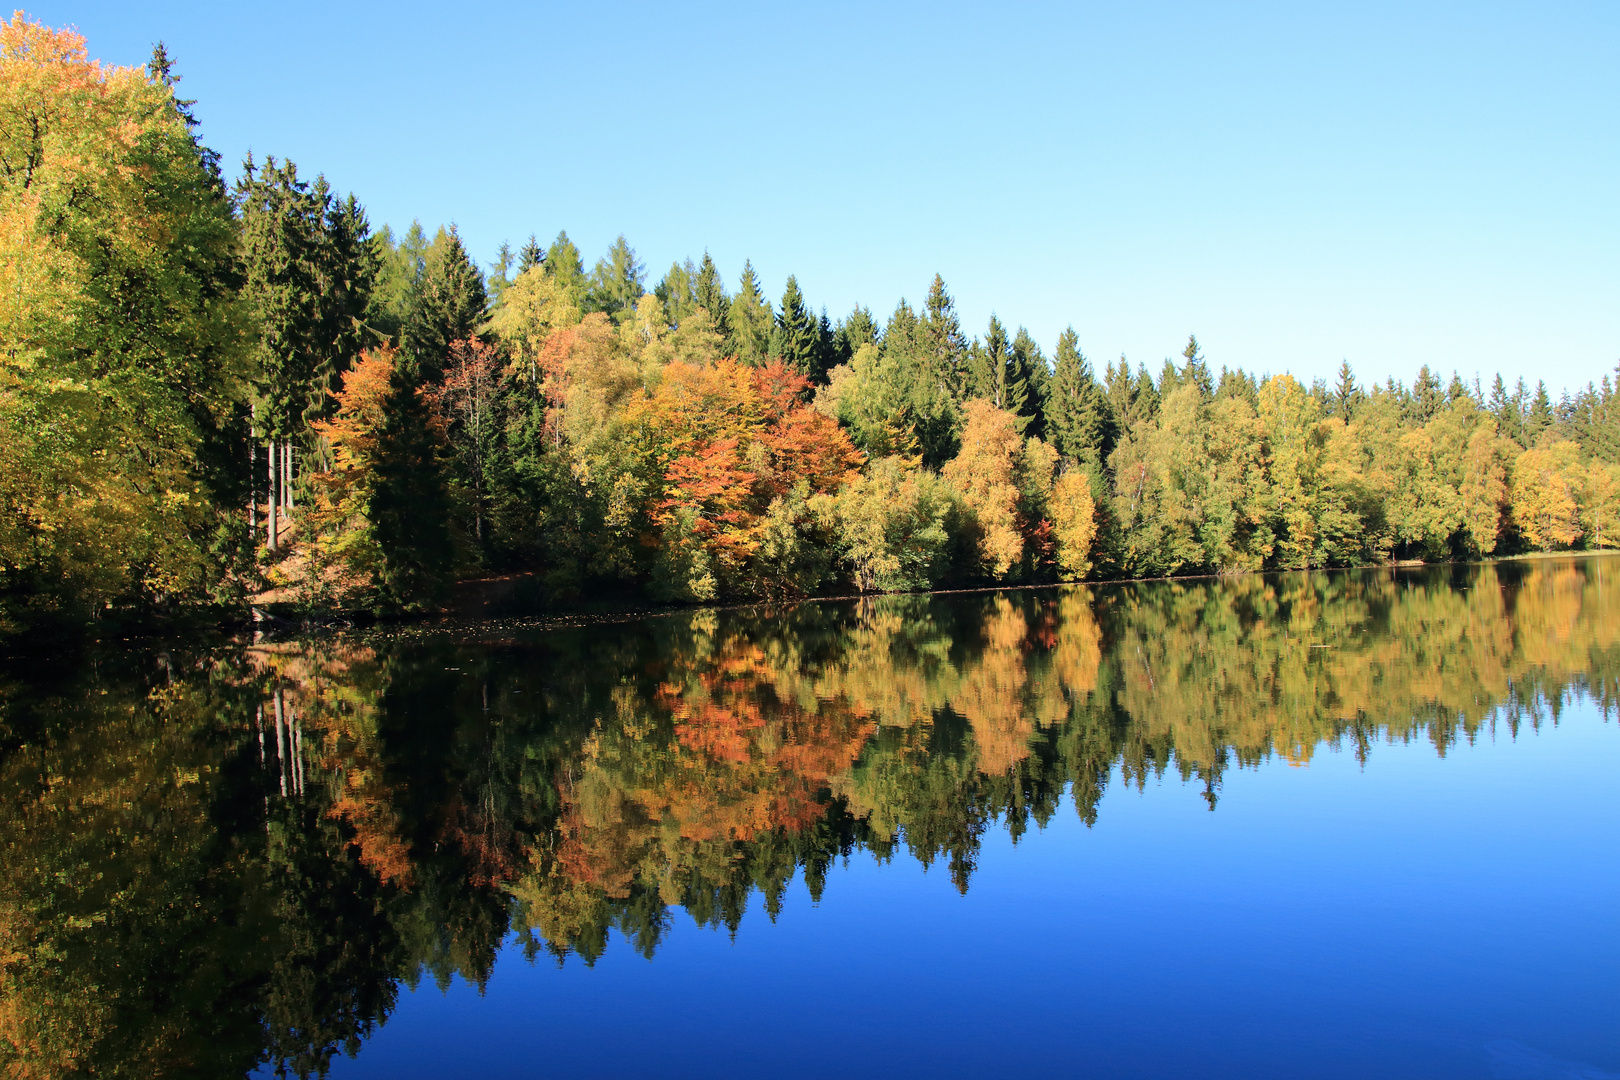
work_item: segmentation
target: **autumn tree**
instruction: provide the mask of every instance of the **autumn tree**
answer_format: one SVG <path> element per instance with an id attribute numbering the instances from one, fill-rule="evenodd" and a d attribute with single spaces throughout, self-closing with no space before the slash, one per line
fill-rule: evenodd
<path id="1" fill-rule="evenodd" d="M 236 298 L 235 227 L 215 156 L 198 143 L 187 104 L 177 100 L 166 56 L 147 71 L 92 63 L 78 33 L 51 30 L 19 14 L 0 26 L 0 287 L 0 614 L 0 625 L 55 612 L 75 615 L 116 603 L 228 595 L 227 569 L 242 552 L 248 365 L 245 315 Z"/>
<path id="2" fill-rule="evenodd" d="M 980 565 L 988 577 L 1003 578 L 1024 555 L 1024 538 L 1020 529 L 1017 472 L 1024 445 L 1016 416 L 982 399 L 972 399 L 965 405 L 966 419 L 960 453 L 943 469 L 943 477 L 954 485 L 973 514 L 978 532 L 977 546 Z"/>

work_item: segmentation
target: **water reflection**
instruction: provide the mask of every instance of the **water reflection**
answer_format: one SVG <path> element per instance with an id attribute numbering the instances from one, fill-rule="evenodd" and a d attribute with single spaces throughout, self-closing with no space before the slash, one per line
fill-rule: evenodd
<path id="1" fill-rule="evenodd" d="M 501 942 L 515 934 L 529 954 L 595 961 L 614 931 L 651 958 L 679 910 L 735 934 L 756 890 L 773 918 L 796 875 L 819 898 L 832 860 L 856 851 L 944 864 L 956 889 L 969 890 L 982 835 L 992 826 L 1019 835 L 1069 804 L 1089 824 L 1112 778 L 1139 785 L 1168 774 L 1197 785 L 1215 810 L 1225 771 L 1277 755 L 1302 766 L 1326 745 L 1367 756 L 1382 739 L 1429 740 L 1439 753 L 1489 727 L 1509 736 L 1587 695 L 1609 710 L 1620 673 L 1620 606 L 1603 560 L 1564 560 L 1474 568 L 1279 577 L 872 600 L 770 612 L 701 612 L 619 626 L 463 640 L 319 639 L 216 652 L 104 654 L 70 672 L 11 672 L 0 688 L 6 746 L 0 777 L 0 1048 L 9 1076 L 231 1075 L 267 1062 L 283 1074 L 318 1074 L 390 1014 L 401 983 L 488 980 Z"/>

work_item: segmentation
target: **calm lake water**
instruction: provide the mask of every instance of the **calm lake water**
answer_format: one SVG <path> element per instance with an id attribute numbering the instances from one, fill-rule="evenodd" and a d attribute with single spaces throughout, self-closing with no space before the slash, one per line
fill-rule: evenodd
<path id="1" fill-rule="evenodd" d="M 821 602 L 783 610 L 699 611 L 612 625 L 545 631 L 514 626 L 265 642 L 242 648 L 111 651 L 0 667 L 0 1072 L 10 1076 L 656 1077 L 1437 1077 L 1615 1079 L 1620 1061 L 1620 560 L 1590 559 Z"/>

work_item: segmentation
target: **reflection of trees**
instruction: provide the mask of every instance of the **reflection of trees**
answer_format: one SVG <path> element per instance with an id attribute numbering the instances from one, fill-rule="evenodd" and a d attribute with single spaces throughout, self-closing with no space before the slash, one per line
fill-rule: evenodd
<path id="1" fill-rule="evenodd" d="M 446 641 L 273 643 L 212 657 L 129 656 L 0 686 L 0 1052 L 11 1075 L 225 1075 L 267 1059 L 288 1074 L 318 1074 L 389 1015 L 401 980 L 488 979 L 501 943 L 514 933 L 529 952 L 596 959 L 614 929 L 650 957 L 680 909 L 701 924 L 736 929 L 756 892 L 773 919 L 796 875 L 819 897 L 832 859 L 857 851 L 943 863 L 956 887 L 967 890 L 985 830 L 1005 827 L 1015 838 L 1056 814 L 1065 791 L 1089 824 L 1112 777 L 1137 785 L 1170 772 L 1198 785 L 1214 807 L 1225 771 L 1277 756 L 1303 766 L 1324 744 L 1367 756 L 1382 739 L 1427 740 L 1441 753 L 1489 728 L 1541 723 L 1578 692 L 1611 706 L 1620 669 L 1620 611 L 1601 559 L 1430 570 L 1287 576 L 934 597 L 896 596 L 767 612 L 697 613 L 600 630 L 572 630 L 468 646 Z"/>

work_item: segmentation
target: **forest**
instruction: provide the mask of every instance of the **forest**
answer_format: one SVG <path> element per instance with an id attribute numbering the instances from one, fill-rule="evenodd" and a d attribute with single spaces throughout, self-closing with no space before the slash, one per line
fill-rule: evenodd
<path id="1" fill-rule="evenodd" d="M 1045 351 L 1025 330 L 994 315 L 980 333 L 962 326 L 946 283 L 936 274 L 916 304 L 901 299 L 886 318 L 863 306 L 831 319 L 790 276 L 777 300 L 746 261 L 733 286 L 707 254 L 650 273 L 623 236 L 591 266 L 564 231 L 546 246 L 533 236 L 481 269 L 453 227 L 373 227 L 361 203 L 280 157 L 249 158 L 228 181 L 160 44 L 145 70 L 101 65 L 75 32 L 49 29 L 17 13 L 0 32 L 0 633 L 105 618 L 244 612 L 251 603 L 295 611 L 398 613 L 441 610 L 457 581 L 522 574 L 547 606 L 607 595 L 672 604 L 990 585 L 1315 568 L 1615 547 L 1620 531 L 1620 386 L 1608 376 L 1554 397 L 1544 384 L 1468 381 L 1424 365 L 1409 383 L 1362 384 L 1346 362 L 1333 383 L 1210 367 L 1195 338 L 1156 371 L 1121 357 L 1096 367 L 1071 328 Z"/>

